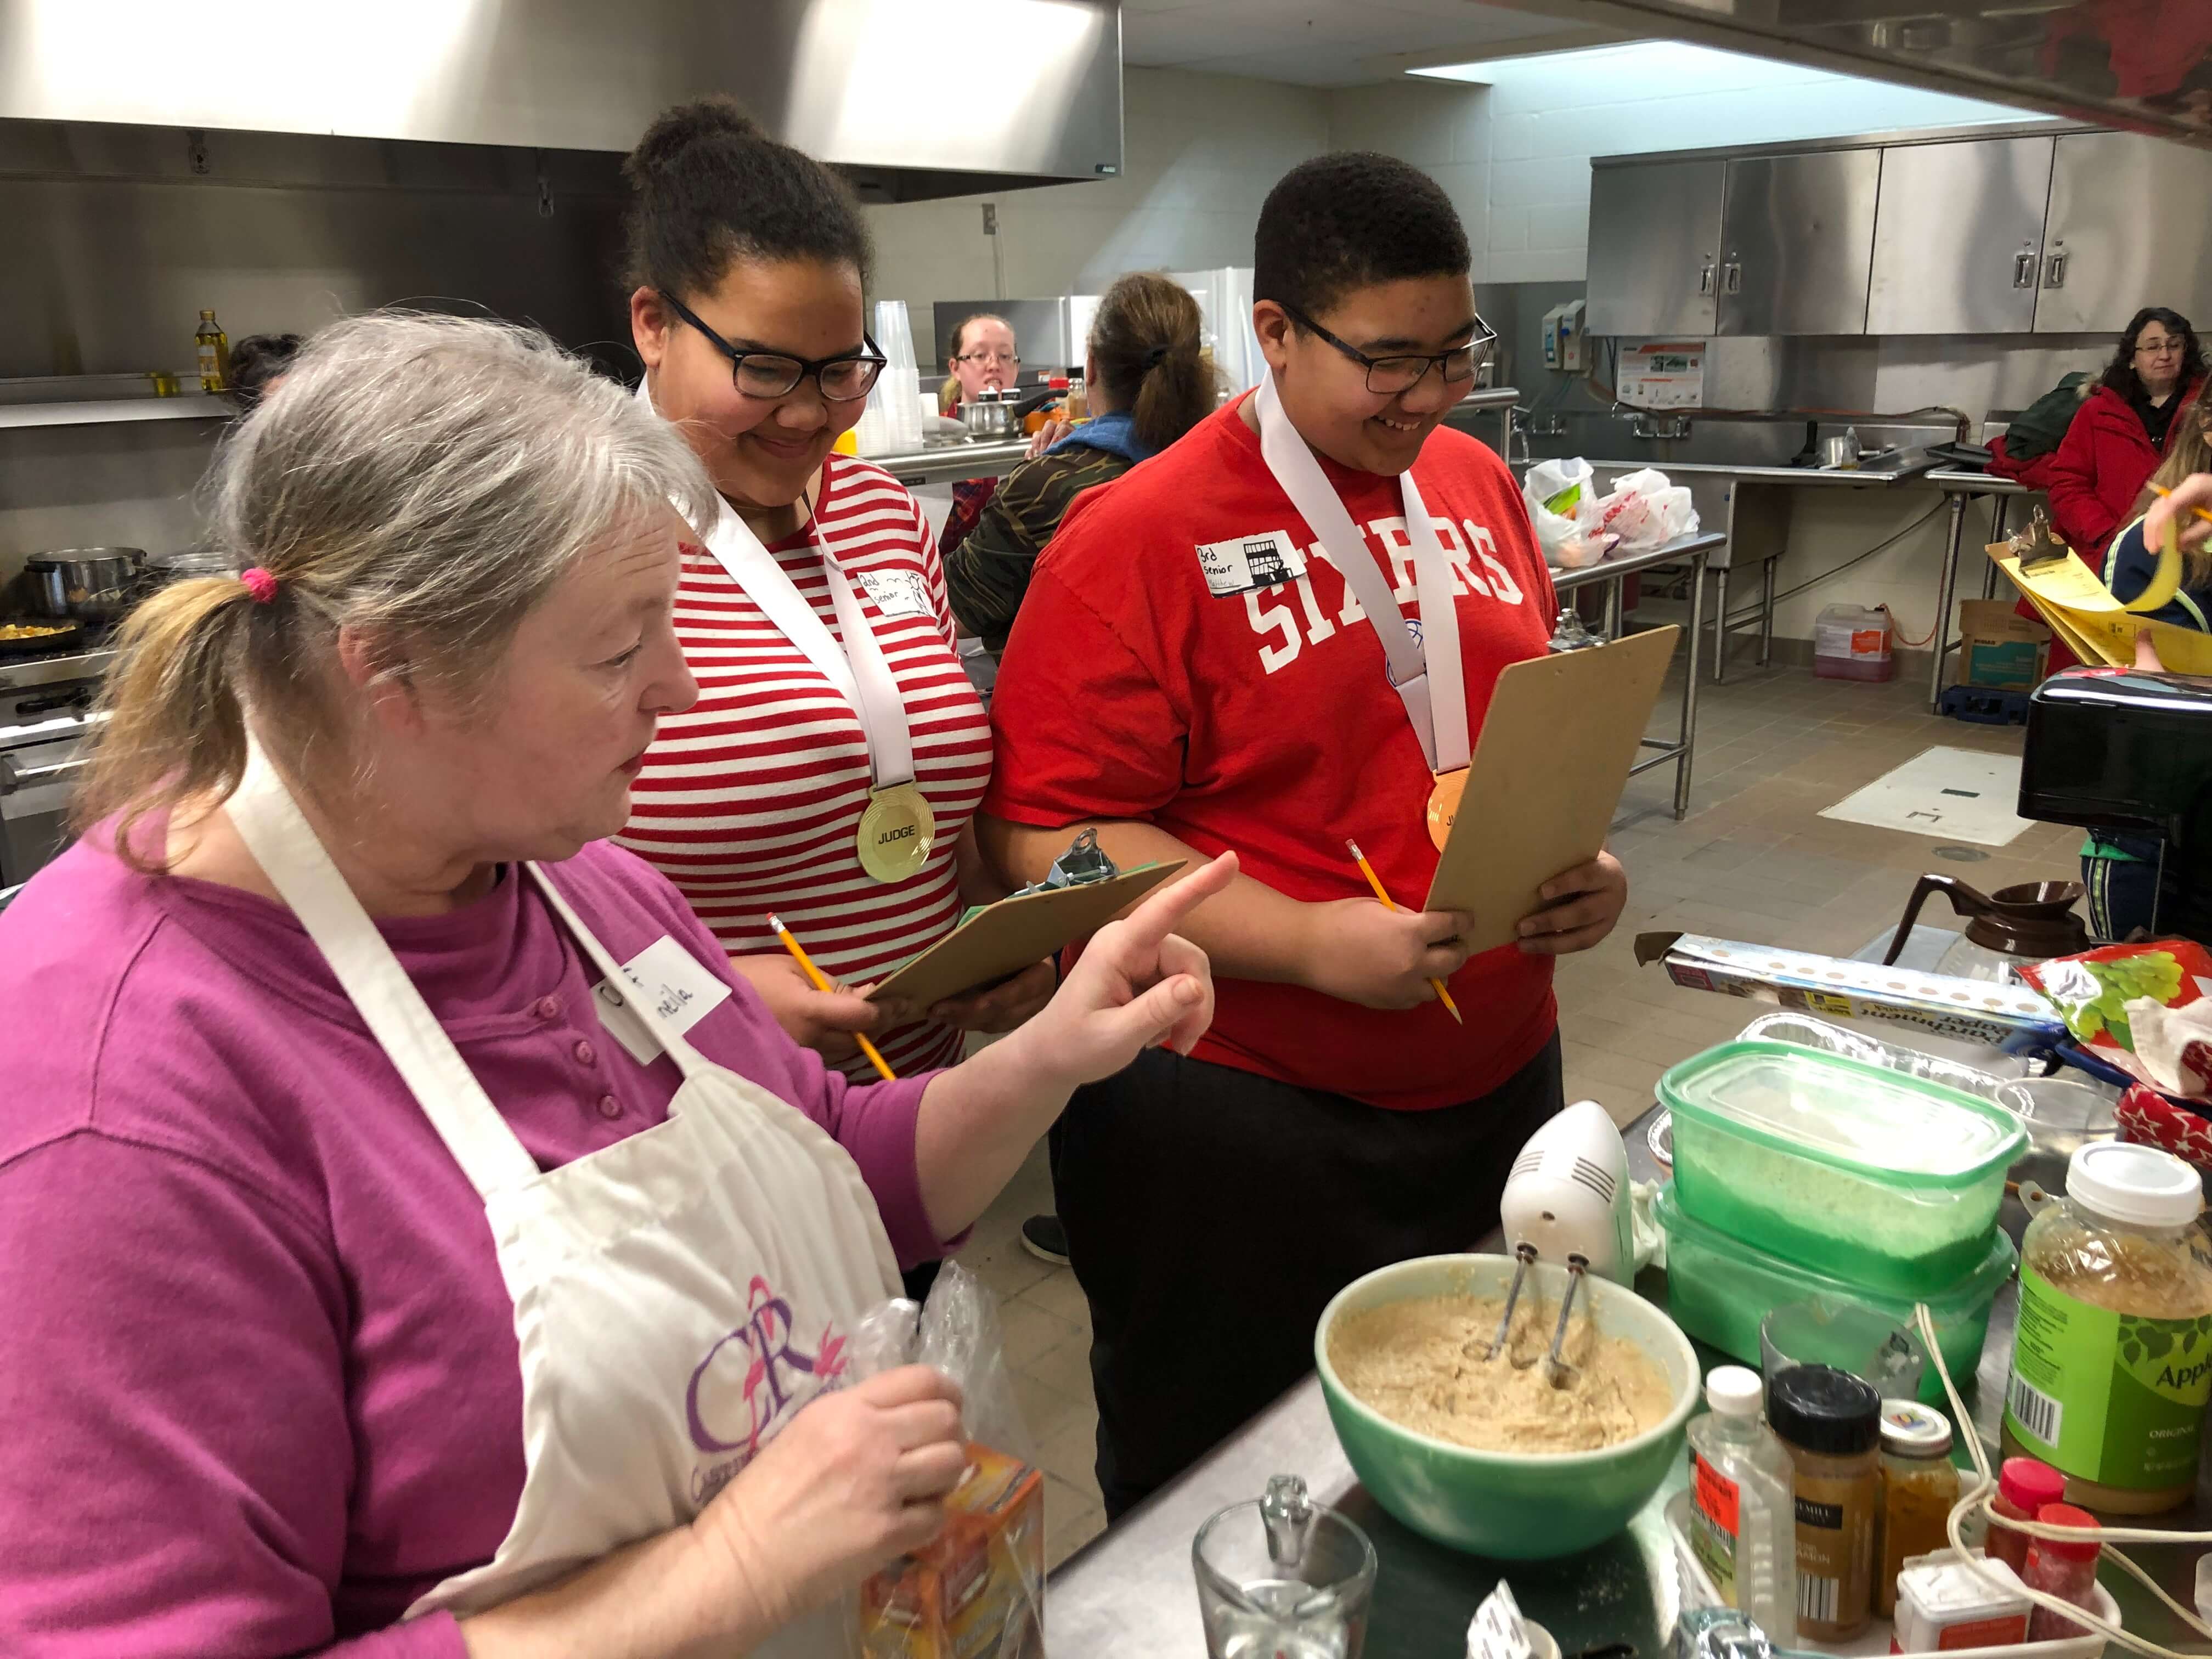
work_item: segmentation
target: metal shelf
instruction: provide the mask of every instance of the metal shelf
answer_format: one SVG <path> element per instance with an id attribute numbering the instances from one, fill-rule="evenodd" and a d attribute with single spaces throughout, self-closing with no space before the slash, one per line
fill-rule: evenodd
<path id="1" fill-rule="evenodd" d="M 198 392 L 167 398 L 0 404 L 0 429 L 171 421 L 228 420 L 237 413 L 234 406 L 224 397 Z"/>

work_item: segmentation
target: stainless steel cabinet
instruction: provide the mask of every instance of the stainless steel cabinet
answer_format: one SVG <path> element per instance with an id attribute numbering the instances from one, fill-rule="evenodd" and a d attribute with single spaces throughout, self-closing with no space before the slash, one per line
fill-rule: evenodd
<path id="1" fill-rule="evenodd" d="M 2045 215 L 2053 167 L 2053 139 L 2046 137 L 1902 145 L 1885 149 L 1882 156 L 1866 331 L 1876 335 L 2027 332 L 2036 327 Z"/>
<path id="2" fill-rule="evenodd" d="M 1865 332 L 1881 154 L 1876 149 L 1862 149 L 1736 159 L 1727 164 L 1717 332 L 1725 336 L 1850 335 Z"/>
<path id="3" fill-rule="evenodd" d="M 1726 163 L 1717 160 L 1601 167 L 1593 170 L 1585 331 L 1602 336 L 1711 337 L 1717 330 L 1717 270 Z"/>
<path id="4" fill-rule="evenodd" d="M 2043 283 L 2035 313 L 2036 331 L 2118 333 L 2144 305 L 2171 306 L 2203 329 L 2212 324 L 2212 155 L 2181 145 L 2122 133 L 2081 133 L 2057 137 L 2044 250 Z"/>

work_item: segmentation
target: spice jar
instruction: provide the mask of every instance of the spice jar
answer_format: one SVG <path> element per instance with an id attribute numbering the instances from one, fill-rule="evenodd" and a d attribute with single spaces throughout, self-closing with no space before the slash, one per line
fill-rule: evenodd
<path id="1" fill-rule="evenodd" d="M 1863 1632 L 1871 1619 L 1881 1400 L 1872 1384 L 1831 1365 L 1806 1364 L 1783 1369 L 1771 1380 L 1768 1394 L 1768 1424 L 1790 1454 L 1795 1473 L 1799 1635 L 1820 1641 L 1844 1640 Z"/>
<path id="2" fill-rule="evenodd" d="M 2092 1605 L 2101 1542 L 2094 1539 L 2047 1539 L 2032 1538 L 2024 1581 L 2028 1587 L 2087 1608 Z M 2067 1639 L 2086 1634 L 2087 1628 L 2052 1610 L 2038 1605 L 2032 1614 L 2029 1635 L 2030 1643 Z M 2072 1505 L 2056 1504 L 2044 1506 L 2034 1517 L 2041 1525 L 2097 1529 L 2100 1524 L 2094 1516 Z"/>
<path id="3" fill-rule="evenodd" d="M 1942 1413 L 1912 1401 L 1888 1400 L 1881 1407 L 1876 1543 L 1877 1571 L 1874 1586 L 1876 1607 L 1887 1617 L 1897 1611 L 1899 1576 L 1907 1560 L 1944 1548 L 1948 1542 L 1948 1519 L 1959 1495 L 1958 1472 L 1948 1459 L 1954 1438 L 1950 1425 Z"/>
<path id="4" fill-rule="evenodd" d="M 2047 1465 L 2028 1457 L 2011 1457 L 2002 1462 L 1997 1495 L 1990 1501 L 1992 1515 L 1984 1547 L 1988 1556 L 2003 1561 L 2016 1573 L 2024 1572 L 2031 1538 L 2004 1522 L 2033 1520 L 2043 1506 L 2063 1501 L 2065 1478 Z"/>
<path id="5" fill-rule="evenodd" d="M 2202 1424 L 2212 1390 L 2212 1244 L 2197 1218 L 2203 1204 L 2198 1174 L 2179 1158 L 2156 1148 L 2112 1142 L 2082 1146 L 2069 1161 L 2064 1200 L 2043 1200 L 2023 1239 L 2019 1320 L 2002 1430 L 2003 1451 L 2039 1459 L 2065 1474 L 2069 1499 L 2115 1513 L 2146 1514 L 2175 1507 L 2194 1493 Z"/>

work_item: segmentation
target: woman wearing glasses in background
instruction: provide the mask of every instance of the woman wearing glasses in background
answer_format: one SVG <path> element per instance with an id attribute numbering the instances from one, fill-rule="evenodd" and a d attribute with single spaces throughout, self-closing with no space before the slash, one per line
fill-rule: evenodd
<path id="1" fill-rule="evenodd" d="M 1426 174 L 1387 156 L 1346 153 L 1304 163 L 1269 193 L 1255 234 L 1253 324 L 1269 369 L 1260 386 L 1107 488 L 1079 495 L 1036 562 L 1005 652 L 992 711 L 999 744 L 983 836 L 1002 869 L 1033 879 L 1073 823 L 1098 823 L 1102 845 L 1124 865 L 1238 848 L 1243 873 L 1183 923 L 1214 966 L 1217 1022 L 1190 1056 L 1152 1051 L 1113 1079 L 1079 1091 L 1051 1135 L 1055 1194 L 1072 1264 L 1093 1314 L 1100 1483 L 1109 1516 L 1120 1516 L 1310 1369 L 1313 1326 L 1328 1297 L 1365 1270 L 1412 1255 L 1465 1249 L 1494 1223 L 1508 1164 L 1562 1097 L 1551 959 L 1599 943 L 1619 919 L 1627 892 L 1620 864 L 1607 856 L 1555 879 L 1515 944 L 1469 958 L 1466 915 L 1384 908 L 1346 849 L 1355 837 L 1395 898 L 1417 906 L 1437 867 L 1428 809 L 1462 769 L 1501 670 L 1547 651 L 1556 601 L 1514 478 L 1494 453 L 1443 422 L 1472 386 L 1492 337 L 1474 307 L 1468 245 L 1449 197 Z M 1468 800 L 1462 833 L 1516 810 L 1512 799 Z M 1431 980 L 1446 981 L 1466 1024 L 1439 1006 Z"/>
<path id="2" fill-rule="evenodd" d="M 631 154 L 631 325 L 646 371 L 639 395 L 683 430 L 722 495 L 723 513 L 705 546 L 686 545 L 675 624 L 702 694 L 692 708 L 664 720 L 633 791 L 633 816 L 621 842 L 670 877 L 793 1037 L 833 1057 L 854 1078 L 872 1075 L 853 1038 L 866 1032 L 901 1074 L 957 1060 L 963 1031 L 1008 1030 L 1042 1006 L 1055 981 L 1045 963 L 991 991 L 933 1009 L 884 1008 L 852 992 L 813 989 L 767 924 L 777 914 L 826 974 L 851 987 L 875 981 L 952 929 L 966 904 L 995 896 L 980 877 L 967 827 L 992 769 L 988 721 L 959 664 L 939 558 L 919 504 L 888 473 L 831 447 L 859 419 L 884 360 L 864 331 L 863 289 L 872 250 L 857 205 L 842 183 L 815 160 L 771 139 L 732 102 L 717 98 L 670 110 Z"/>
<path id="3" fill-rule="evenodd" d="M 950 374 L 939 392 L 941 411 L 957 417 L 959 405 L 979 398 L 984 392 L 1013 387 L 1018 380 L 1021 363 L 1015 332 L 1006 319 L 991 313 L 976 313 L 963 319 L 955 331 L 952 353 L 947 360 Z M 940 541 L 941 550 L 948 556 L 963 544 L 996 494 L 999 480 L 994 477 L 958 481 L 951 486 L 952 507 L 945 520 Z"/>

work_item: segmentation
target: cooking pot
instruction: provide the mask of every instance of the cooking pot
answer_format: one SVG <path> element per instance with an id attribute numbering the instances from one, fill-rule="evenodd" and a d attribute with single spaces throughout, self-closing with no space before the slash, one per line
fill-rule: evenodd
<path id="1" fill-rule="evenodd" d="M 1014 406 L 988 395 L 960 405 L 960 416 L 969 436 L 980 439 L 1006 438 L 1012 434 Z"/>
<path id="2" fill-rule="evenodd" d="M 110 547 L 62 550 L 34 557 L 26 562 L 25 572 L 34 609 L 44 616 L 100 624 L 118 619 L 136 599 L 145 556 L 141 549 Z"/>

